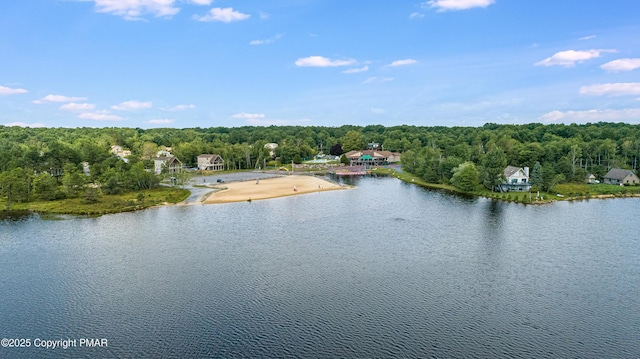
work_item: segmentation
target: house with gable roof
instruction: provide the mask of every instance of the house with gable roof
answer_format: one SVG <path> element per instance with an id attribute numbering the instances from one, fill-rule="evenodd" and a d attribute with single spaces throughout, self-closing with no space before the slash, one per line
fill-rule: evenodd
<path id="1" fill-rule="evenodd" d="M 161 174 L 164 168 L 167 168 L 168 172 L 172 174 L 178 173 L 182 171 L 183 166 L 181 161 L 179 161 L 176 157 L 172 156 L 168 157 L 163 156 L 154 158 L 154 170 L 155 174 Z"/>
<path id="2" fill-rule="evenodd" d="M 604 183 L 608 184 L 612 184 L 621 185 L 630 184 L 635 185 L 640 184 L 640 180 L 636 174 L 631 170 L 622 169 L 618 168 L 612 168 L 604 177 Z"/>
<path id="3" fill-rule="evenodd" d="M 530 191 L 531 187 L 529 180 L 529 167 L 523 167 L 507 166 L 504 171 L 505 182 L 498 186 L 501 192 L 507 192 L 512 191 L 525 192 Z"/>
<path id="4" fill-rule="evenodd" d="M 202 154 L 197 156 L 198 170 L 205 170 L 220 171 L 224 169 L 224 161 L 220 155 L 214 154 Z"/>

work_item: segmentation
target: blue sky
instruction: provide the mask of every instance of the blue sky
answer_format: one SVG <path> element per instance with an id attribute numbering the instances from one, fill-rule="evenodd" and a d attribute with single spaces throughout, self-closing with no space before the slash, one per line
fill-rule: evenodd
<path id="1" fill-rule="evenodd" d="M 640 123 L 640 1 L 620 0 L 601 1 L 513 0 L 343 1 L 331 0 L 3 0 L 0 11 L 0 125 L 62 127 L 196 127 L 260 125 L 315 125 L 319 126 L 362 125 L 480 126 L 486 123 L 579 123 L 603 121 Z"/>

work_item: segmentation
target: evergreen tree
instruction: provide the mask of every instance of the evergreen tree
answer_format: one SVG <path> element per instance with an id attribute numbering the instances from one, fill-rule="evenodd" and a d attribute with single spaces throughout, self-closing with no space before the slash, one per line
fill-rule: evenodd
<path id="1" fill-rule="evenodd" d="M 504 182 L 504 170 L 507 164 L 506 156 L 503 150 L 498 147 L 493 147 L 484 157 L 481 162 L 482 170 L 483 185 L 488 189 L 493 191 L 496 186 Z"/>
<path id="2" fill-rule="evenodd" d="M 538 187 L 542 187 L 543 183 L 543 170 L 542 166 L 540 162 L 536 162 L 532 170 L 530 178 L 530 183 L 534 186 Z"/>

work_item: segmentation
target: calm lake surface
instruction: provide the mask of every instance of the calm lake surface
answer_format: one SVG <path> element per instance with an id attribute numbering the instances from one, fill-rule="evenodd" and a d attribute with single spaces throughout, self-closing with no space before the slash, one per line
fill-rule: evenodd
<path id="1" fill-rule="evenodd" d="M 0 348 L 0 357 L 152 357 L 156 358 L 219 357 L 427 357 L 640 358 L 640 199 L 597 200 L 529 206 L 472 199 L 422 189 L 391 178 L 355 178 L 356 189 L 233 204 L 174 206 L 100 217 L 59 220 L 26 219 L 0 222 L 0 337 L 41 339 L 108 338 L 108 348 Z"/>

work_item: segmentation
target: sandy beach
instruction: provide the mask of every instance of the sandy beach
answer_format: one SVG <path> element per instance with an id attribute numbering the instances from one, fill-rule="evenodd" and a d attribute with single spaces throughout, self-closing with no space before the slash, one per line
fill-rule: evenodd
<path id="1" fill-rule="evenodd" d="M 223 183 L 211 188 L 223 189 L 210 195 L 202 202 L 207 204 L 216 203 L 223 203 L 267 199 L 315 192 L 346 189 L 350 187 L 342 186 L 317 177 L 304 175 L 292 175 L 290 176 L 264 179 L 260 179 L 258 184 L 255 180 L 250 181 Z"/>

